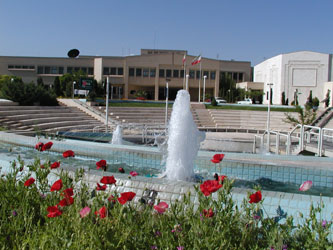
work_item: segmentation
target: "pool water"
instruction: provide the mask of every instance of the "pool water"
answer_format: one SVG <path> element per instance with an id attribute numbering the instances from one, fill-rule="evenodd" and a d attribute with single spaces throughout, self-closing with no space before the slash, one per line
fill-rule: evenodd
<path id="1" fill-rule="evenodd" d="M 40 152 L 32 148 L 12 145 L 3 143 L 0 143 L 0 153 L 1 159 L 9 161 L 15 160 L 19 155 L 23 161 L 24 160 L 26 164 L 33 162 L 36 158 L 40 159 L 42 164 L 48 161 L 52 163 L 56 161 L 60 161 L 62 166 L 70 166 L 80 168 L 84 167 L 95 170 L 97 161 L 101 160 L 100 158 L 96 158 L 83 156 L 76 156 L 73 158 L 63 158 L 62 154 L 60 153 L 46 151 Z M 262 177 L 252 180 L 243 179 L 236 176 L 234 184 L 235 187 L 248 188 L 252 188 L 255 186 L 260 186 L 264 190 L 291 193 L 296 193 L 310 195 L 320 195 L 333 197 L 333 194 L 330 188 L 318 186 L 314 186 L 305 193 L 298 190 L 300 185 L 292 182 L 288 182 L 276 181 L 266 177 Z M 114 173 L 118 173 L 118 170 L 121 166 L 125 171 L 124 175 L 129 175 L 129 171 L 136 171 L 141 176 L 152 177 L 156 177 L 164 171 L 164 166 L 160 164 L 159 168 L 153 168 L 141 165 L 136 165 L 134 160 L 131 161 L 130 159 L 113 157 L 114 154 L 110 154 L 106 160 L 108 164 L 107 172 Z M 213 179 L 214 170 L 200 169 L 200 166 L 196 166 L 195 171 L 197 176 L 196 181 L 202 181 L 208 179 Z M 226 170 L 228 162 L 223 162 L 224 166 L 220 171 L 216 171 L 220 174 L 224 174 L 231 177 L 223 171 Z"/>

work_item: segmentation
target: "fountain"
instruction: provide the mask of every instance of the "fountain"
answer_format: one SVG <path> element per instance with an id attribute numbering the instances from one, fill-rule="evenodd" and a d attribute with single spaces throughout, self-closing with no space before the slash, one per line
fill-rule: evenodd
<path id="1" fill-rule="evenodd" d="M 205 133 L 199 131 L 194 121 L 190 108 L 190 94 L 185 90 L 180 90 L 177 94 L 176 99 L 174 103 L 169 125 L 167 146 L 166 169 L 164 175 L 170 180 L 178 180 L 189 181 L 194 179 L 194 160 L 196 159 L 200 144 L 205 139 Z"/>
<path id="2" fill-rule="evenodd" d="M 122 127 L 119 125 L 118 124 L 115 130 L 112 135 L 112 139 L 111 144 L 120 145 L 124 144 L 123 143 L 123 139 L 122 138 L 123 136 L 122 131 Z"/>

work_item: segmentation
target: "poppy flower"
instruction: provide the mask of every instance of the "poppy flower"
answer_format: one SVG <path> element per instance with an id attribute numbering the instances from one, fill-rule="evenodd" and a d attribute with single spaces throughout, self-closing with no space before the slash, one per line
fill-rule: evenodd
<path id="1" fill-rule="evenodd" d="M 41 163 L 40 168 L 45 169 L 45 167 L 43 163 L 42 165 Z"/>
<path id="2" fill-rule="evenodd" d="M 52 146 L 54 144 L 51 142 L 47 142 L 46 144 L 42 145 L 42 150 L 41 151 L 49 150 Z"/>
<path id="3" fill-rule="evenodd" d="M 299 191 L 305 191 L 309 190 L 312 186 L 313 182 L 312 184 L 312 181 L 308 180 L 309 181 L 306 181 L 300 186 Z"/>
<path id="4" fill-rule="evenodd" d="M 51 169 L 55 169 L 59 167 L 60 167 L 60 162 L 58 161 L 53 163 L 52 163 L 50 167 Z"/>
<path id="5" fill-rule="evenodd" d="M 91 210 L 88 206 L 84 207 L 80 212 L 81 219 L 82 218 L 83 218 L 87 216 L 87 214 L 88 216 Z"/>
<path id="6" fill-rule="evenodd" d="M 66 197 L 70 197 L 74 195 L 73 190 L 72 188 L 68 188 L 63 191 L 62 195 Z"/>
<path id="7" fill-rule="evenodd" d="M 123 192 L 125 193 L 121 193 L 121 197 L 118 198 L 118 202 L 123 205 L 128 201 L 130 201 L 134 198 L 136 194 L 133 192 Z"/>
<path id="8" fill-rule="evenodd" d="M 102 187 L 98 182 L 97 185 L 96 190 L 99 191 L 105 191 L 107 187 L 107 186 L 105 183 Z"/>
<path id="9" fill-rule="evenodd" d="M 163 214 L 169 206 L 168 205 L 166 202 L 160 202 L 159 204 L 154 206 L 154 208 L 158 213 Z"/>
<path id="10" fill-rule="evenodd" d="M 72 150 L 68 150 L 64 152 L 63 151 L 63 156 L 64 158 L 73 157 L 75 156 L 74 152 Z"/>
<path id="11" fill-rule="evenodd" d="M 119 169 L 118 167 L 118 172 L 122 173 L 126 173 L 125 172 L 124 168 L 120 167 Z"/>
<path id="12" fill-rule="evenodd" d="M 58 208 L 57 204 L 56 206 L 49 206 L 47 209 L 48 213 L 49 212 L 47 216 L 48 217 L 56 217 L 61 215 L 62 213 L 62 211 L 58 209 Z"/>
<path id="13" fill-rule="evenodd" d="M 58 181 L 54 182 L 54 183 L 51 187 L 51 191 L 50 189 L 51 193 L 53 191 L 59 191 L 63 186 L 62 180 L 60 178 Z"/>
<path id="14" fill-rule="evenodd" d="M 212 209 L 212 208 L 207 209 L 209 210 L 204 209 L 203 211 L 203 215 L 208 218 L 211 217 L 215 216 L 214 215 L 214 213 Z"/>
<path id="15" fill-rule="evenodd" d="M 97 162 L 96 163 L 97 169 L 101 169 L 100 168 L 104 170 L 105 172 L 107 165 L 107 164 L 105 160 L 101 160 Z"/>
<path id="16" fill-rule="evenodd" d="M 36 180 L 32 177 L 30 178 L 26 181 L 25 180 L 24 186 L 28 186 L 32 185 L 35 181 Z"/>
<path id="17" fill-rule="evenodd" d="M 249 204 L 250 203 L 257 203 L 261 201 L 262 199 L 262 195 L 260 190 L 250 195 L 249 199 L 250 198 Z"/>
<path id="18" fill-rule="evenodd" d="M 200 185 L 200 189 L 202 193 L 206 196 L 208 196 L 212 193 L 215 192 L 223 186 L 223 185 L 218 182 L 220 181 L 212 180 L 206 180 L 205 182 Z"/>
<path id="19" fill-rule="evenodd" d="M 72 205 L 74 203 L 74 199 L 72 197 L 68 196 L 65 197 L 65 198 L 60 201 L 58 205 L 63 206 L 61 207 Z"/>
<path id="20" fill-rule="evenodd" d="M 95 215 L 100 217 L 101 218 L 105 218 L 107 213 L 106 207 L 104 206 L 97 211 L 95 211 Z"/>
<path id="21" fill-rule="evenodd" d="M 115 176 L 104 176 L 100 181 L 101 183 L 106 184 L 115 184 L 116 182 L 115 178 L 113 177 Z"/>
<path id="22" fill-rule="evenodd" d="M 115 198 L 112 194 L 108 199 L 109 202 L 115 203 L 116 201 L 116 196 Z"/>
<path id="23" fill-rule="evenodd" d="M 35 145 L 35 149 L 39 150 L 37 151 L 42 151 L 42 148 L 44 144 L 45 143 L 39 142 Z"/>
<path id="24" fill-rule="evenodd" d="M 216 164 L 216 163 L 220 163 L 223 159 L 225 155 L 223 154 L 215 154 L 211 160 L 211 162 L 212 162 Z"/>
<path id="25" fill-rule="evenodd" d="M 130 174 L 133 178 L 134 177 L 138 175 L 139 174 L 135 171 L 131 171 Z"/>

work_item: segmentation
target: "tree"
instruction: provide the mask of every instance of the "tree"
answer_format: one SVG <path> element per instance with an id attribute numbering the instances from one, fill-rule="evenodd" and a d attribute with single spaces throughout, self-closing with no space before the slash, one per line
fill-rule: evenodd
<path id="1" fill-rule="evenodd" d="M 325 102 L 325 106 L 326 108 L 329 107 L 330 103 L 330 91 L 332 90 L 328 89 L 326 95 Z"/>
<path id="2" fill-rule="evenodd" d="M 61 85 L 59 77 L 57 76 L 54 81 L 53 87 L 55 94 L 57 97 L 62 95 L 63 93 L 61 87 Z"/>
<path id="3" fill-rule="evenodd" d="M 44 83 L 42 78 L 40 77 L 38 77 L 37 80 L 37 85 L 44 86 Z"/>
<path id="4" fill-rule="evenodd" d="M 281 102 L 282 105 L 286 105 L 285 94 L 284 90 L 282 93 Z"/>
<path id="5" fill-rule="evenodd" d="M 310 125 L 316 118 L 316 110 L 315 112 L 312 108 L 308 108 L 306 105 L 304 109 L 299 106 L 296 106 L 296 111 L 298 114 L 298 118 L 296 118 L 289 113 L 286 113 L 285 116 L 286 116 L 284 120 L 286 122 L 294 125 L 295 126 L 298 124 L 306 125 Z"/>

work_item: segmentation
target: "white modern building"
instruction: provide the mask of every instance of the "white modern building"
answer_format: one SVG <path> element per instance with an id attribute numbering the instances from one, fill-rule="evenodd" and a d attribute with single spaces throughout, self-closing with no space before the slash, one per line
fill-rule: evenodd
<path id="1" fill-rule="evenodd" d="M 306 102 L 311 90 L 312 90 L 312 98 L 317 97 L 322 102 L 326 97 L 328 90 L 330 90 L 330 106 L 332 106 L 333 91 L 332 90 L 333 85 L 332 82 L 332 54 L 327 54 L 308 51 L 300 51 L 285 54 L 281 54 L 266 60 L 255 66 L 253 75 L 254 79 L 254 82 L 263 82 L 265 95 L 263 99 L 264 104 L 268 103 L 269 84 L 272 84 L 272 100 L 273 104 L 282 104 L 282 96 L 284 91 L 286 101 L 288 99 L 289 106 L 297 95 L 299 105 L 304 105 Z M 319 105 L 323 106 L 323 102 Z"/>

